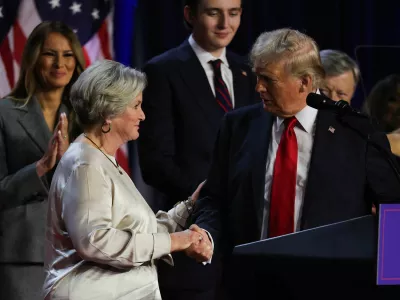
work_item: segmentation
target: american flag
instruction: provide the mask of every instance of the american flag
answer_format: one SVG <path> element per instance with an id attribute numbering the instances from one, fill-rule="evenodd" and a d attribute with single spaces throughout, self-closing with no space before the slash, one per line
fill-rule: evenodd
<path id="1" fill-rule="evenodd" d="M 18 78 L 23 49 L 27 38 L 35 26 L 42 21 L 53 20 L 61 21 L 70 26 L 78 36 L 83 48 L 87 67 L 93 62 L 100 59 L 114 59 L 114 53 L 112 36 L 113 32 L 113 1 L 107 0 L 0 0 L 0 98 L 6 96 L 12 89 Z M 127 173 L 131 174 L 129 166 L 128 153 L 128 149 L 127 145 L 123 145 L 117 152 L 117 160 Z"/>

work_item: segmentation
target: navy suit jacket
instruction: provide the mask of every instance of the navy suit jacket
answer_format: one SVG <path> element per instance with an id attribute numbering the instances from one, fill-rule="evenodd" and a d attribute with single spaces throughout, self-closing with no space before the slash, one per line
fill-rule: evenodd
<path id="1" fill-rule="evenodd" d="M 264 188 L 267 157 L 274 117 L 269 113 L 264 111 L 261 103 L 226 114 L 222 123 L 217 140 L 210 172 L 196 205 L 193 221 L 210 232 L 216 243 L 223 240 L 223 253 L 232 251 L 232 246 L 259 240 L 261 235 L 264 199 Z M 333 113 L 319 110 L 317 117 L 313 148 L 307 181 L 301 218 L 301 230 L 315 227 L 369 214 L 371 213 L 372 203 L 400 201 L 400 183 L 385 157 L 356 132 L 352 130 Z M 349 116 L 347 121 L 357 125 L 361 131 L 375 134 L 380 145 L 390 152 L 390 147 L 385 134 L 376 131 L 367 120 Z M 333 133 L 329 130 L 330 126 L 335 129 Z"/>
<path id="2" fill-rule="evenodd" d="M 139 157 L 141 170 L 144 181 L 166 195 L 169 199 L 168 208 L 177 202 L 185 199 L 194 192 L 199 183 L 205 180 L 208 172 L 215 140 L 224 111 L 217 103 L 213 94 L 204 70 L 187 40 L 180 46 L 152 59 L 145 65 L 144 70 L 148 78 L 148 87 L 144 90 L 143 101 L 143 110 L 146 116 L 145 121 L 141 124 L 140 135 L 138 142 Z M 255 91 L 256 79 L 250 68 L 241 57 L 227 51 L 227 58 L 233 77 L 235 109 L 261 101 Z"/>

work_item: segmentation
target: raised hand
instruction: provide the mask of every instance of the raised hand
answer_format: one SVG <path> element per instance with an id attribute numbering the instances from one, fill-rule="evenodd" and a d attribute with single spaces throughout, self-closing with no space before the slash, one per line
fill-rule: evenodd
<path id="1" fill-rule="evenodd" d="M 53 135 L 49 142 L 47 151 L 45 153 L 41 159 L 36 163 L 36 168 L 38 176 L 41 177 L 45 175 L 48 172 L 55 166 L 57 159 L 58 149 L 61 142 L 62 137 L 60 129 L 53 134 Z"/>
<path id="2" fill-rule="evenodd" d="M 61 140 L 58 146 L 57 156 L 57 160 L 60 160 L 62 156 L 65 152 L 69 146 L 68 126 L 68 119 L 65 113 L 61 113 L 60 116 L 59 121 L 56 127 L 56 132 L 60 131 L 61 133 Z"/>

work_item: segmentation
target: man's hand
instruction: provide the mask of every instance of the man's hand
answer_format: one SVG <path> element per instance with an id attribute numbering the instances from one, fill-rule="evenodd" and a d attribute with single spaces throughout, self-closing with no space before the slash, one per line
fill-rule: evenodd
<path id="1" fill-rule="evenodd" d="M 202 239 L 195 243 L 193 243 L 190 247 L 185 250 L 186 255 L 194 259 L 198 262 L 205 262 L 210 260 L 213 254 L 213 248 L 210 240 L 207 233 L 202 229 L 195 224 L 192 224 L 189 229 L 198 233 L 202 235 Z"/>

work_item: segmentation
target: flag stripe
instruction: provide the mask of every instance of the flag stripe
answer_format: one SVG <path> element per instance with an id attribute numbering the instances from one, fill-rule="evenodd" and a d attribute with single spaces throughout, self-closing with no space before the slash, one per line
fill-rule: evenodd
<path id="1" fill-rule="evenodd" d="M 106 22 L 107 21 L 103 22 L 99 30 L 98 35 L 101 46 L 101 49 L 103 53 L 104 58 L 109 59 L 111 59 L 112 58 L 110 50 L 110 46 L 108 37 L 109 35 Z"/>
<path id="2" fill-rule="evenodd" d="M 13 58 L 12 53 L 10 47 L 8 38 L 6 37 L 4 41 L 1 43 L 0 48 L 0 52 L 1 56 L 5 69 L 8 81 L 12 88 L 13 85 L 14 87 L 14 77 Z"/>
<path id="3" fill-rule="evenodd" d="M 22 57 L 24 46 L 26 42 L 26 38 L 18 22 L 15 22 L 13 28 L 14 26 L 14 57 L 18 64 L 20 65 L 22 60 Z"/>

